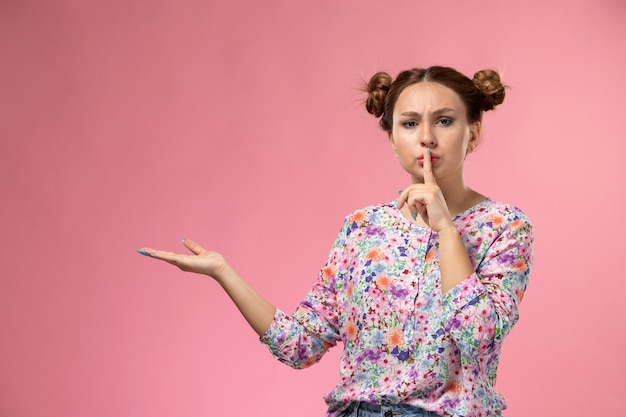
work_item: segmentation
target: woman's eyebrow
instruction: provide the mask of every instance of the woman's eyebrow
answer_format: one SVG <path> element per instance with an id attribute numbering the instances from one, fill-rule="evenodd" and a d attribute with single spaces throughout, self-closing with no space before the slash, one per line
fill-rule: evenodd
<path id="1" fill-rule="evenodd" d="M 436 110 L 432 113 L 435 115 L 438 115 L 444 113 L 451 112 L 455 112 L 455 110 L 451 108 L 443 108 Z"/>
<path id="2" fill-rule="evenodd" d="M 433 115 L 438 115 L 449 112 L 455 112 L 455 110 L 451 108 L 444 108 L 438 109 L 432 112 Z M 401 113 L 401 116 L 418 117 L 422 116 L 421 115 L 420 113 L 413 111 L 408 111 Z"/>

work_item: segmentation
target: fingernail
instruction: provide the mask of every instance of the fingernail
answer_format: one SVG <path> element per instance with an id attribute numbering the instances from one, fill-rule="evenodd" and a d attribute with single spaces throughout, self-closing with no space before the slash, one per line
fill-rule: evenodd
<path id="1" fill-rule="evenodd" d="M 395 202 L 395 208 L 399 208 L 399 204 L 397 200 Z"/>
<path id="2" fill-rule="evenodd" d="M 149 254 L 143 250 L 137 250 L 138 253 L 144 256 L 149 256 Z"/>
<path id="3" fill-rule="evenodd" d="M 412 219 L 415 220 L 416 220 L 417 215 L 415 213 L 411 212 L 410 211 Z"/>
<path id="4" fill-rule="evenodd" d="M 183 244 L 185 242 L 186 238 L 182 238 L 181 241 Z"/>
<path id="5" fill-rule="evenodd" d="M 151 256 L 149 257 L 157 258 L 158 260 L 158 257 L 154 254 L 151 253 L 147 255 Z"/>
<path id="6" fill-rule="evenodd" d="M 398 189 L 398 193 L 399 195 L 402 194 L 403 190 L 400 189 L 399 191 Z"/>
<path id="7" fill-rule="evenodd" d="M 430 154 L 431 153 L 431 149 L 429 148 L 427 148 L 427 153 Z"/>

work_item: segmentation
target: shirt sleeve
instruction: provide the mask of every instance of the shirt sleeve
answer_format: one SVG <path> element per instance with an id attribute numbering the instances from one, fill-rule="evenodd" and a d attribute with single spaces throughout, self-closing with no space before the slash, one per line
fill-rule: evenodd
<path id="1" fill-rule="evenodd" d="M 491 353 L 500 348 L 504 338 L 510 331 L 519 318 L 519 307 L 528 283 L 533 253 L 533 238 L 532 225 L 525 215 L 518 211 L 507 217 L 508 222 L 501 228 L 501 232 L 488 248 L 486 254 L 472 275 L 446 293 L 443 298 L 444 314 L 444 327 L 454 340 L 461 351 L 470 356 L 478 356 Z M 496 232 L 491 225 L 485 228 L 490 232 Z"/>
<path id="2" fill-rule="evenodd" d="M 327 262 L 319 273 L 318 278 L 312 288 L 293 314 L 288 315 L 278 309 L 268 331 L 261 337 L 260 341 L 265 344 L 276 359 L 296 369 L 306 368 L 318 362 L 327 351 L 341 339 L 338 320 L 337 292 L 343 288 L 343 277 L 347 271 L 346 244 L 346 238 L 350 228 L 346 222 L 332 248 Z"/>

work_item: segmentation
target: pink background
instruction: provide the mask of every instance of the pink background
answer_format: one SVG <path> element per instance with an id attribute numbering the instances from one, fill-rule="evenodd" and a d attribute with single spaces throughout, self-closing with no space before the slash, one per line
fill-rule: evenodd
<path id="1" fill-rule="evenodd" d="M 274 361 L 217 285 L 208 278 L 190 275 L 138 255 L 134 250 L 145 245 L 179 251 L 181 237 L 192 237 L 221 252 L 264 295 L 282 309 L 292 311 L 308 289 L 324 261 L 345 214 L 366 204 L 393 199 L 408 180 L 391 153 L 384 134 L 361 106 L 360 79 L 382 69 L 394 73 L 413 66 L 451 65 L 468 74 L 487 67 L 500 68 L 512 89 L 498 112 L 486 114 L 483 145 L 467 161 L 467 182 L 489 196 L 519 205 L 532 217 L 536 231 L 536 258 L 520 321 L 505 344 L 498 385 L 509 401 L 508 417 L 622 414 L 626 343 L 624 320 L 624 183 L 626 68 L 626 5 L 622 0 L 542 1 L 317 1 L 313 2 L 161 0 L 4 0 L 0 4 L 0 172 L 2 245 L 0 251 L 0 417 L 223 416 L 324 415 L 322 396 L 337 382 L 339 347 L 313 368 L 297 372 Z"/>

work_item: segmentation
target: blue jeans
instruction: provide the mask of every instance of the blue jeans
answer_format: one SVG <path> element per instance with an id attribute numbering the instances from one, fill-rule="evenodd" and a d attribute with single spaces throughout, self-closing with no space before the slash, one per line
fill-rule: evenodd
<path id="1" fill-rule="evenodd" d="M 341 415 L 341 417 L 437 417 L 438 415 L 431 411 L 429 411 L 413 406 L 402 404 L 379 405 L 362 402 L 353 402 Z"/>

